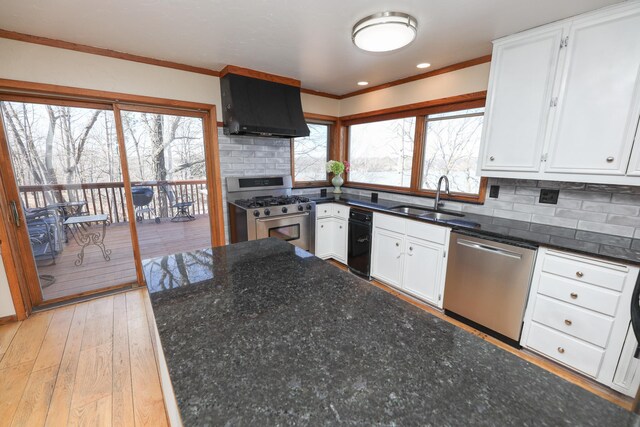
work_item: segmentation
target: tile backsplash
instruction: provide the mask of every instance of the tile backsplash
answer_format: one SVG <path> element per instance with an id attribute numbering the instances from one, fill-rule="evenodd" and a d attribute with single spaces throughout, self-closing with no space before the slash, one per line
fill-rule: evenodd
<path id="1" fill-rule="evenodd" d="M 570 228 L 587 232 L 603 233 L 630 238 L 640 238 L 640 186 L 622 186 L 546 181 L 503 179 L 490 178 L 488 185 L 500 185 L 499 198 L 486 198 L 484 205 L 467 204 L 445 201 L 445 209 L 487 215 L 505 219 L 531 222 L 535 224 Z M 433 199 L 424 198 L 380 192 L 380 197 L 406 203 L 427 206 L 433 206 Z M 547 204 L 539 203 L 540 190 L 544 188 L 559 190 L 558 204 Z M 347 193 L 368 196 L 372 191 L 353 189 L 345 189 Z"/>

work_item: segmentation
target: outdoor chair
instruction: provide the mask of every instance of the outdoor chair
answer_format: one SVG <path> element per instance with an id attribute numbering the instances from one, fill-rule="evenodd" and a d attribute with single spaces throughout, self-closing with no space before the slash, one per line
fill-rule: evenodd
<path id="1" fill-rule="evenodd" d="M 187 199 L 178 199 L 174 190 L 172 186 L 168 184 L 161 185 L 163 190 L 167 196 L 169 203 L 170 207 L 175 210 L 175 213 L 171 220 L 173 222 L 192 221 L 196 219 L 190 212 L 191 207 L 193 206 L 194 202 Z"/>

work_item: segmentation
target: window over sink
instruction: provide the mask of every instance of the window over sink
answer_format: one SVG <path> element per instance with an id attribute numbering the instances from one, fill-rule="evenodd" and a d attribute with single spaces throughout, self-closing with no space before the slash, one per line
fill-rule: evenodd
<path id="1" fill-rule="evenodd" d="M 359 117 L 344 121 L 348 136 L 346 154 L 351 166 L 345 186 L 432 197 L 436 194 L 438 178 L 445 174 L 449 177 L 451 194 L 442 199 L 458 200 L 483 203 L 487 179 L 476 175 L 484 115 L 484 99 L 479 99 L 406 111 Z"/>

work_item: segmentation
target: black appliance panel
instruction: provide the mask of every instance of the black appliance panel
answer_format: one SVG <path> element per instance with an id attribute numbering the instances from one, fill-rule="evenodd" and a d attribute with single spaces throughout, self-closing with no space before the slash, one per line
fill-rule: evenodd
<path id="1" fill-rule="evenodd" d="M 348 226 L 348 246 L 347 263 L 350 271 L 369 280 L 370 278 L 371 253 L 372 233 L 372 225 L 373 213 L 352 208 L 351 207 Z"/>

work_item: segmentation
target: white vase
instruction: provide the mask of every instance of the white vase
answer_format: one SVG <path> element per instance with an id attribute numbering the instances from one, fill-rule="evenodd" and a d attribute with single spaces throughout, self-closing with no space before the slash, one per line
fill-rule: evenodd
<path id="1" fill-rule="evenodd" d="M 334 191 L 333 192 L 334 194 L 338 194 L 342 193 L 341 188 L 339 188 L 343 185 L 344 181 L 341 175 L 336 175 L 332 178 L 331 182 L 334 187 Z"/>

